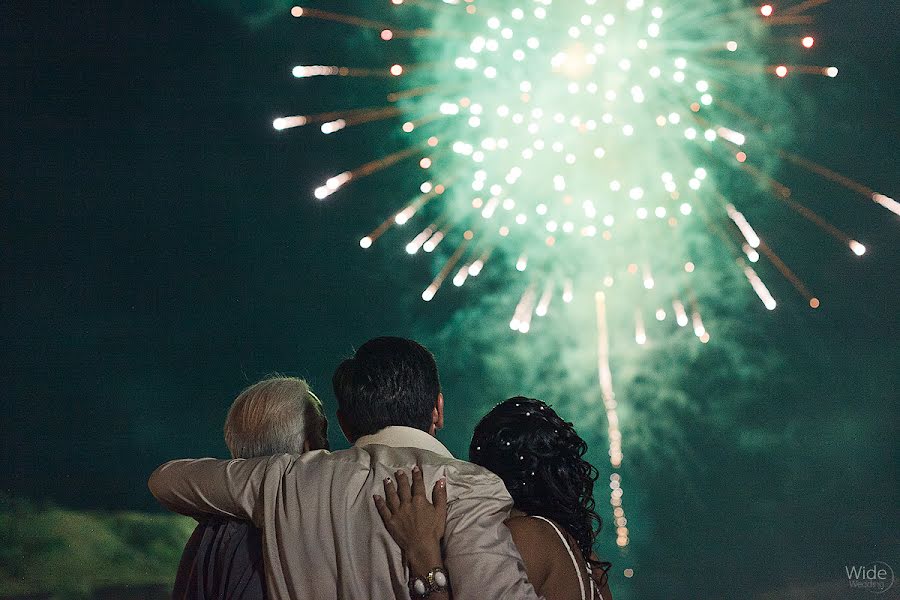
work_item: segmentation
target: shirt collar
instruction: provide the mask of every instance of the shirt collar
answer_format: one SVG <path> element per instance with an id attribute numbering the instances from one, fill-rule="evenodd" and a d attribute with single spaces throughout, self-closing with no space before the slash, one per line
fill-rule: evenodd
<path id="1" fill-rule="evenodd" d="M 378 444 L 398 448 L 409 447 L 427 450 L 447 458 L 454 458 L 447 448 L 433 436 L 421 430 L 403 426 L 388 426 L 373 434 L 360 437 L 353 446 L 362 447 L 373 444 Z"/>

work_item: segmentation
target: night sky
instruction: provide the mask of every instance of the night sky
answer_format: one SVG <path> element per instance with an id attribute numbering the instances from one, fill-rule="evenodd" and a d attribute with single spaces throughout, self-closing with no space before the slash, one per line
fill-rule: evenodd
<path id="1" fill-rule="evenodd" d="M 316 203 L 310 191 L 339 164 L 355 164 L 384 142 L 371 134 L 360 149 L 360 140 L 272 131 L 273 117 L 351 105 L 358 99 L 337 84 L 309 97 L 290 75 L 291 64 L 334 57 L 356 48 L 343 27 L 300 27 L 282 4 L 234 3 L 136 3 L 80 6 L 38 2 L 0 5 L 0 125 L 0 239 L 3 406 L 0 492 L 75 508 L 160 510 L 146 488 L 148 473 L 165 459 L 226 454 L 220 428 L 231 400 L 245 385 L 274 372 L 306 377 L 334 415 L 330 372 L 355 347 L 376 334 L 415 337 L 432 346 L 441 369 L 449 419 L 441 439 L 463 459 L 474 421 L 494 403 L 512 394 L 539 395 L 569 407 L 553 393 L 566 368 L 544 368 L 536 385 L 533 362 L 550 350 L 532 351 L 522 339 L 492 344 L 470 311 L 491 315 L 472 291 L 448 294 L 426 305 L 417 298 L 433 267 L 400 251 L 361 252 L 357 240 L 385 216 L 384 202 L 396 181 L 380 176 L 333 203 Z M 633 399 L 635 458 L 628 472 L 635 540 L 626 556 L 614 551 L 612 519 L 602 495 L 598 504 L 607 523 L 602 544 L 615 566 L 617 598 L 827 598 L 846 593 L 844 565 L 883 560 L 900 569 L 897 472 L 898 456 L 900 218 L 858 196 L 796 170 L 783 173 L 785 182 L 804 189 L 817 209 L 865 242 L 871 252 L 858 260 L 818 231 L 775 213 L 767 213 L 770 241 L 823 299 L 823 309 L 813 314 L 796 295 L 770 314 L 755 303 L 735 323 L 732 345 L 656 354 L 650 364 L 670 363 L 660 380 L 620 369 L 620 400 Z M 794 149 L 895 198 L 898 194 L 898 15 L 886 1 L 834 2 L 818 11 L 817 33 L 830 56 L 840 56 L 841 84 L 833 89 L 818 80 L 804 84 Z M 682 392 L 692 409 L 675 399 L 660 405 L 658 387 Z M 630 565 L 637 575 L 626 584 L 620 570 Z M 600 437 L 595 462 L 605 476 Z M 332 444 L 345 446 L 334 422 Z M 779 283 L 780 296 L 791 298 L 789 285 Z"/>

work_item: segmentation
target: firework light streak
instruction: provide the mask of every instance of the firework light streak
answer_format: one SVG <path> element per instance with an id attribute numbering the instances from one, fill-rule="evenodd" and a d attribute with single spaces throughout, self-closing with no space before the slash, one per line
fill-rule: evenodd
<path id="1" fill-rule="evenodd" d="M 621 434 L 609 360 L 610 355 L 608 326 L 606 312 L 606 298 L 604 292 L 596 292 L 595 298 L 598 350 L 598 370 L 599 384 L 608 422 L 609 457 L 612 468 L 616 470 L 620 469 L 623 458 Z M 613 507 L 616 525 L 617 537 L 616 544 L 623 548 L 629 544 L 628 530 L 626 526 L 627 522 L 622 504 L 623 489 L 621 485 L 621 475 L 615 470 L 610 477 L 610 485 L 611 491 L 610 502 Z"/>
<path id="2" fill-rule="evenodd" d="M 744 272 L 752 287 L 768 310 L 774 310 L 777 304 L 766 287 L 753 269 L 747 265 L 743 265 Z"/>
<path id="3" fill-rule="evenodd" d="M 900 203 L 893 199 L 881 193 L 875 191 L 851 179 L 812 161 L 792 153 L 781 151 L 781 156 L 792 162 L 809 170 L 827 179 L 837 183 L 868 198 L 899 216 L 900 216 Z"/>

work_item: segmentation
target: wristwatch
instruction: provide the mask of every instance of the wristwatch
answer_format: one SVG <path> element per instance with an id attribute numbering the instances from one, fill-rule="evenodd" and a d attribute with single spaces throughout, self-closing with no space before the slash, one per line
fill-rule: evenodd
<path id="1" fill-rule="evenodd" d="M 428 573 L 424 579 L 419 577 L 411 577 L 409 581 L 409 589 L 411 597 L 417 599 L 422 599 L 426 598 L 435 592 L 443 592 L 448 590 L 449 580 L 446 571 L 440 567 L 435 567 Z"/>

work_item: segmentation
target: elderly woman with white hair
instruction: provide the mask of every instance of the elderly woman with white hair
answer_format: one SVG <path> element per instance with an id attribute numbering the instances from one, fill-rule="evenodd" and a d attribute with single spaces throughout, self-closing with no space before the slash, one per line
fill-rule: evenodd
<path id="1" fill-rule="evenodd" d="M 299 455 L 312 450 L 328 449 L 327 424 L 320 401 L 313 393 L 306 382 L 298 378 L 278 376 L 266 379 L 250 386 L 240 393 L 231 406 L 224 427 L 225 442 L 234 459 L 285 454 Z M 209 600 L 223 598 L 247 600 L 260 600 L 266 598 L 261 532 L 250 522 L 224 518 L 203 518 L 188 541 L 180 563 L 173 592 L 172 599 Z"/>

